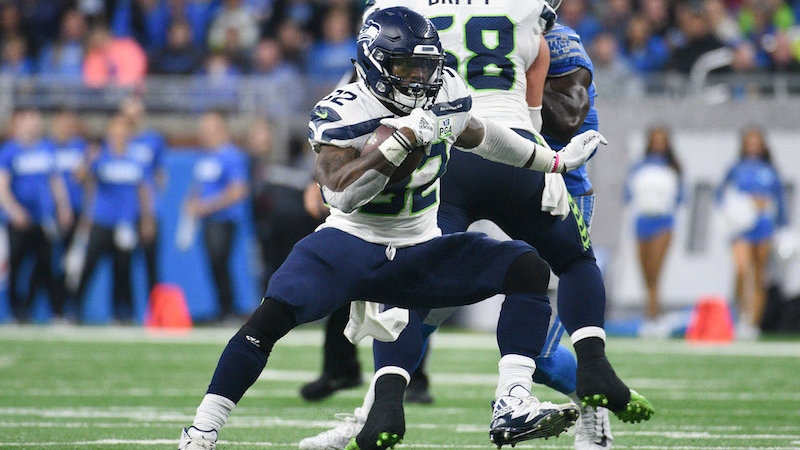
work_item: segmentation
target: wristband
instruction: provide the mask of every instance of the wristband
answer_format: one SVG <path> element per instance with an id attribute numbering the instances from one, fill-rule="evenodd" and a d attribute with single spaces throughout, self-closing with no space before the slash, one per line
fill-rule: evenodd
<path id="1" fill-rule="evenodd" d="M 382 143 L 379 145 L 378 149 L 390 163 L 397 167 L 399 167 L 411 151 L 413 147 L 410 142 L 398 129 Z"/>

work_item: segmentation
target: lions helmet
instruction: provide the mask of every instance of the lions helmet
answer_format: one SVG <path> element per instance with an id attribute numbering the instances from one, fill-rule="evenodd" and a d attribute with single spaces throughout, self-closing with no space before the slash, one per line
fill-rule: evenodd
<path id="1" fill-rule="evenodd" d="M 417 108 L 431 108 L 442 85 L 442 73 L 444 61 L 444 54 L 436 28 L 427 18 L 405 7 L 394 7 L 376 11 L 367 18 L 359 33 L 357 40 L 357 57 L 355 64 L 358 75 L 373 95 L 383 102 L 406 114 Z"/>

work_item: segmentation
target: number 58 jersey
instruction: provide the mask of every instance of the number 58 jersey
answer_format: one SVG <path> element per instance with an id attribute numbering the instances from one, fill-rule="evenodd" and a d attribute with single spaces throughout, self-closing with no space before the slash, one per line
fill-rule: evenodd
<path id="1" fill-rule="evenodd" d="M 447 57 L 446 65 L 457 70 L 465 80 L 472 93 L 475 114 L 501 123 L 512 128 L 533 131 L 526 99 L 526 72 L 538 54 L 542 32 L 539 20 L 544 4 L 543 0 L 460 0 L 456 2 L 445 0 L 368 0 L 364 18 L 376 10 L 399 6 L 407 7 L 428 17 L 437 29 Z"/>
<path id="2" fill-rule="evenodd" d="M 437 128 L 429 155 L 425 156 L 409 178 L 386 188 L 364 205 L 349 213 L 331 207 L 331 213 L 320 228 L 334 227 L 372 243 L 402 247 L 418 244 L 442 235 L 437 223 L 437 214 L 440 197 L 439 188 L 439 178 L 444 174 L 452 145 L 465 128 L 471 116 L 472 98 L 461 77 L 449 68 L 445 68 L 442 75 L 443 83 L 431 110 L 437 117 Z M 380 119 L 395 117 L 368 89 L 361 81 L 342 86 L 320 101 L 311 112 L 309 126 L 309 141 L 316 152 L 323 145 L 354 148 L 360 152 L 373 131 L 380 126 Z"/>

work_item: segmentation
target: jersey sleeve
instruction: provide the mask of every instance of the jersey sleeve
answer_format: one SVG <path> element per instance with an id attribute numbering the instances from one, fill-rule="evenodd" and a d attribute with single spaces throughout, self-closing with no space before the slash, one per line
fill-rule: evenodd
<path id="1" fill-rule="evenodd" d="M 578 34 L 569 28 L 562 25 L 557 25 L 551 32 L 545 35 L 546 41 L 550 50 L 551 60 L 548 73 L 548 77 L 558 77 L 567 75 L 574 72 L 580 68 L 586 68 L 593 75 L 593 65 L 586 51 Z"/>
<path id="2" fill-rule="evenodd" d="M 318 153 L 322 145 L 329 145 L 343 148 L 347 147 L 354 148 L 360 151 L 370 134 L 379 126 L 381 119 L 392 116 L 382 113 L 377 118 L 373 107 L 365 98 L 368 94 L 358 89 L 356 84 L 351 84 L 338 89 L 324 99 L 317 103 L 310 115 L 308 139 L 312 149 Z"/>
<path id="3" fill-rule="evenodd" d="M 442 139 L 451 134 L 457 138 L 464 130 L 467 126 L 472 116 L 471 112 L 472 108 L 472 97 L 470 91 L 462 77 L 456 73 L 452 68 L 445 67 L 443 73 L 443 85 L 437 101 L 434 105 L 432 110 L 437 117 L 451 116 L 451 120 L 444 119 L 440 119 L 438 125 L 438 138 Z"/>
<path id="4" fill-rule="evenodd" d="M 238 147 L 231 150 L 231 154 L 227 163 L 227 177 L 229 183 L 237 182 L 246 184 L 248 181 L 248 163 L 246 155 Z"/>
<path id="5" fill-rule="evenodd" d="M 8 173 L 12 173 L 12 167 L 13 150 L 11 146 L 7 143 L 0 146 L 0 170 L 4 171 Z"/>

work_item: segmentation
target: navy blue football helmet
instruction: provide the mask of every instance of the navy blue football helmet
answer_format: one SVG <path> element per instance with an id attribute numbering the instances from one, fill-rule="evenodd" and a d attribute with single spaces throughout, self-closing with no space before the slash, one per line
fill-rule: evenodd
<path id="1" fill-rule="evenodd" d="M 416 12 L 404 7 L 394 7 L 376 11 L 367 18 L 359 33 L 357 40 L 357 57 L 355 64 L 358 75 L 373 95 L 383 102 L 406 114 L 417 108 L 431 108 L 442 85 L 442 73 L 444 61 L 444 54 L 436 28 L 428 19 Z"/>

